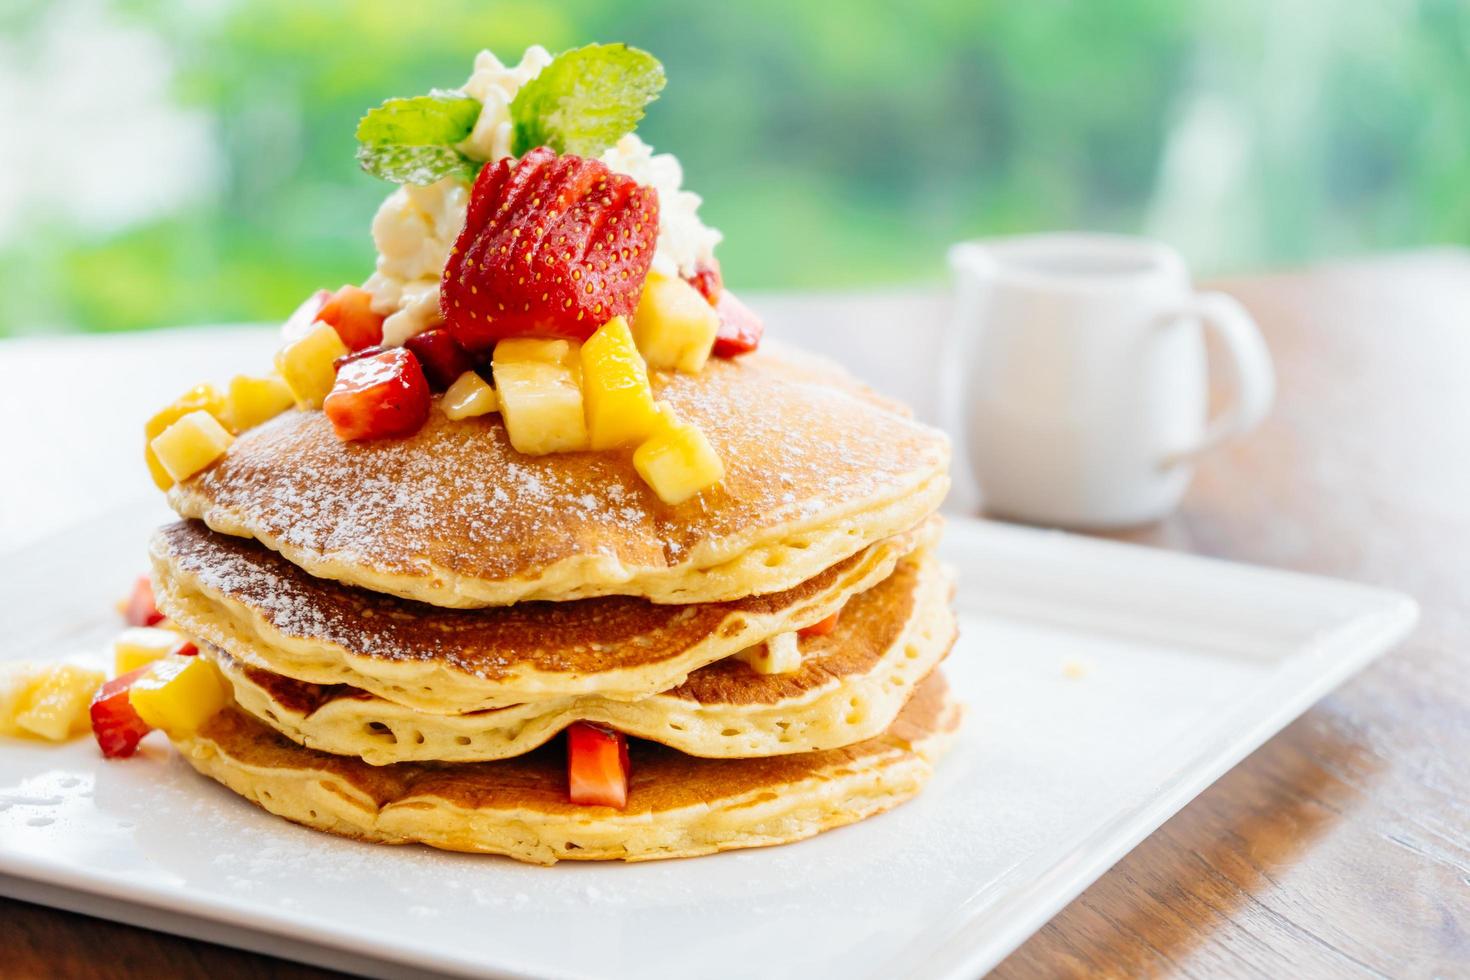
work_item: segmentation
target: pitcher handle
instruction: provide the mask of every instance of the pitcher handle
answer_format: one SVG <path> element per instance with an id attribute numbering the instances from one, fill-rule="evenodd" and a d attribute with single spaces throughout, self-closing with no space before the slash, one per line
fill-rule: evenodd
<path id="1" fill-rule="evenodd" d="M 1229 403 L 1209 424 L 1197 445 L 1171 455 L 1166 462 L 1170 464 L 1194 460 L 1225 442 L 1256 427 L 1267 415 L 1273 402 L 1276 384 L 1273 364 L 1268 350 L 1253 318 L 1235 298 L 1220 292 L 1198 293 L 1178 314 L 1182 316 L 1197 317 L 1220 341 L 1228 357 L 1231 394 Z"/>

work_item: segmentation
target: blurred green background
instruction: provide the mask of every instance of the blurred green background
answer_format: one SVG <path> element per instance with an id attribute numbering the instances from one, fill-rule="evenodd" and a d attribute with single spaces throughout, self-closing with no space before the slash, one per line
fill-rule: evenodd
<path id="1" fill-rule="evenodd" d="M 1024 2 L 831 0 L 472 2 L 305 2 L 301 0 L 14 0 L 0 9 L 0 335 L 281 318 L 311 287 L 361 281 L 371 269 L 370 215 L 389 188 L 355 169 L 353 132 L 359 114 L 383 98 L 462 84 L 481 46 L 512 62 L 530 42 L 557 50 L 595 40 L 628 40 L 663 59 L 670 81 L 639 133 L 683 159 L 687 186 L 705 196 L 704 218 L 727 233 L 719 255 L 737 289 L 829 287 L 941 280 L 945 245 L 964 237 L 1070 227 L 1142 232 L 1174 241 L 1204 273 L 1470 238 L 1470 4 L 1460 0 L 1215 0 L 1028 0 Z"/>

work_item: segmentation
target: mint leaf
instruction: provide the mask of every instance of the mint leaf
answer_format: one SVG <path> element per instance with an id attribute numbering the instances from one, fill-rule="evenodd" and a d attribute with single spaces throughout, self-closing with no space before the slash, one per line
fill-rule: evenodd
<path id="1" fill-rule="evenodd" d="M 359 144 L 357 158 L 363 170 L 380 178 L 402 184 L 428 185 L 451 175 L 470 181 L 476 173 L 476 164 L 449 146 L 420 146 L 387 144 L 381 145 Z"/>
<path id="2" fill-rule="evenodd" d="M 435 91 L 425 96 L 391 99 L 371 110 L 360 120 L 356 133 L 359 144 L 357 158 L 365 171 L 381 178 L 399 183 L 428 184 L 448 176 L 472 177 L 476 167 L 453 147 L 471 134 L 482 104 L 476 99 L 456 93 Z"/>
<path id="3" fill-rule="evenodd" d="M 356 136 L 359 141 L 367 144 L 452 145 L 469 137 L 481 109 L 481 103 L 474 98 L 457 93 L 436 90 L 425 96 L 390 99 L 367 113 L 358 124 Z"/>
<path id="4" fill-rule="evenodd" d="M 621 44 L 591 45 L 563 52 L 518 92 L 510 107 L 514 128 L 513 153 L 517 156 L 544 144 L 559 153 L 572 153 L 593 158 L 635 128 L 647 104 L 656 99 L 666 80 L 661 63 L 647 52 Z"/>

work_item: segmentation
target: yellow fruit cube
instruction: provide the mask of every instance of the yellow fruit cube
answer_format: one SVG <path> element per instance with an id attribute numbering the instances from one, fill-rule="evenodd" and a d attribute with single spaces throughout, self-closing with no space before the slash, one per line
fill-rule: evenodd
<path id="1" fill-rule="evenodd" d="M 619 316 L 603 325 L 582 346 L 580 354 L 583 394 L 590 446 L 594 451 L 642 442 L 655 430 L 658 420 L 644 359 L 640 353 L 625 319 Z"/>
<path id="2" fill-rule="evenodd" d="M 13 725 L 21 731 L 54 741 L 62 741 L 89 729 L 89 707 L 92 697 L 105 679 L 104 672 L 67 664 L 57 664 L 41 667 L 14 715 Z"/>
<path id="3" fill-rule="evenodd" d="M 184 393 L 145 422 L 145 459 L 152 477 L 160 490 L 167 490 L 175 481 L 162 466 L 148 443 L 185 415 L 195 411 L 204 411 L 218 418 L 223 415 L 225 402 L 223 397 L 213 385 L 201 384 Z"/>
<path id="4" fill-rule="evenodd" d="M 704 434 L 696 425 L 679 420 L 667 403 L 659 403 L 659 423 L 653 434 L 633 453 L 633 463 L 638 473 L 664 502 L 673 505 L 681 503 L 723 479 L 724 469 L 721 459 Z"/>
<path id="5" fill-rule="evenodd" d="M 335 383 L 336 376 L 335 361 L 350 352 L 332 325 L 320 321 L 300 337 L 287 343 L 276 355 L 275 366 L 289 388 L 298 407 L 305 409 L 319 409 Z"/>
<path id="6" fill-rule="evenodd" d="M 447 417 L 454 420 L 483 415 L 499 410 L 499 402 L 496 390 L 483 380 L 477 372 L 470 370 L 464 372 L 445 392 L 441 401 L 441 407 Z"/>
<path id="7" fill-rule="evenodd" d="M 589 445 L 580 379 L 579 346 L 568 341 L 519 338 L 500 342 L 494 349 L 492 368 L 501 412 L 510 441 L 517 451 L 532 455 L 587 449 Z"/>
<path id="8" fill-rule="evenodd" d="M 179 633 L 171 629 L 156 627 L 133 627 L 123 631 L 113 640 L 114 673 L 118 676 L 163 658 L 177 649 L 186 641 Z"/>
<path id="9" fill-rule="evenodd" d="M 701 293 L 684 280 L 650 272 L 632 322 L 632 331 L 638 346 L 649 366 L 659 369 L 699 373 L 709 357 L 719 327 L 719 315 Z"/>
<path id="10" fill-rule="evenodd" d="M 221 420 L 237 434 L 265 422 L 288 409 L 294 404 L 293 392 L 281 376 L 273 374 L 262 377 L 237 375 L 230 382 L 225 399 Z"/>
<path id="11" fill-rule="evenodd" d="M 173 738 L 184 737 L 193 733 L 230 701 L 230 695 L 227 683 L 213 664 L 199 656 L 169 656 L 153 663 L 131 686 L 128 700 L 145 724 L 164 730 Z"/>
<path id="12" fill-rule="evenodd" d="M 0 664 L 0 735 L 14 736 L 25 733 L 16 725 L 16 717 L 29 704 L 31 691 L 41 678 L 41 667 L 25 662 Z"/>
<path id="13" fill-rule="evenodd" d="M 182 417 L 150 441 L 149 446 L 168 475 L 175 481 L 184 480 L 210 465 L 224 453 L 233 441 L 233 437 L 215 417 L 204 411 L 194 411 Z"/>

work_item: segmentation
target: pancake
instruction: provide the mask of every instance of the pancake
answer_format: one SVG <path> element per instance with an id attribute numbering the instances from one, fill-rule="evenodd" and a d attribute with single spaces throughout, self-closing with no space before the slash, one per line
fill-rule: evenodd
<path id="1" fill-rule="evenodd" d="M 692 671 L 781 633 L 817 622 L 890 575 L 898 559 L 937 536 L 937 518 L 922 528 L 877 542 L 785 592 L 727 602 L 678 607 L 620 595 L 568 602 L 537 602 L 476 610 L 446 610 L 317 579 L 258 543 L 213 533 L 197 522 L 181 522 L 159 529 L 150 545 L 159 608 L 192 635 L 225 651 L 239 663 L 314 684 L 345 684 L 419 711 L 447 714 L 594 694 L 627 701 L 679 685 Z"/>
<path id="2" fill-rule="evenodd" d="M 307 684 L 239 663 L 211 646 L 202 647 L 231 683 L 238 705 L 296 742 L 326 752 L 360 757 L 375 766 L 408 761 L 468 762 L 508 758 L 533 750 L 578 719 L 599 722 L 636 737 L 656 741 L 691 755 L 716 758 L 756 757 L 837 748 L 876 736 L 888 727 L 914 689 L 948 652 L 955 635 L 955 621 L 948 607 L 950 584 L 935 558 L 926 556 L 904 561 L 890 578 L 849 601 L 834 634 L 800 640 L 803 660 L 798 671 L 764 676 L 734 657 L 700 668 L 678 687 L 633 702 L 588 696 L 453 715 L 428 715 L 345 685 Z"/>
<path id="3" fill-rule="evenodd" d="M 702 429 L 725 462 L 722 484 L 676 507 L 663 504 L 638 476 L 627 452 L 589 452 L 526 456 L 512 450 L 498 414 L 453 421 L 437 410 L 417 433 L 406 438 L 343 443 L 321 411 L 289 411 L 241 435 L 218 463 L 169 490 L 169 503 L 184 517 L 201 519 L 218 532 L 257 539 L 315 576 L 444 607 L 476 607 L 626 594 L 665 604 L 709 603 L 789 590 L 868 546 L 918 525 L 937 508 L 948 488 L 949 445 L 945 437 L 812 361 L 761 353 L 735 359 L 712 359 L 700 375 L 654 374 L 654 393 Z"/>
<path id="4" fill-rule="evenodd" d="M 961 712 L 937 671 L 925 681 L 885 733 L 847 748 L 758 759 L 697 759 L 651 742 L 633 743 L 628 803 L 624 810 L 572 804 L 567 799 L 564 751 L 560 741 L 507 761 L 444 765 L 404 763 L 378 768 L 358 760 L 302 748 L 236 707 L 224 709 L 195 734 L 176 743 L 193 767 L 267 810 L 295 822 L 348 837 L 384 843 L 421 843 L 447 850 L 503 854 L 527 862 L 549 864 L 559 860 L 643 860 L 691 856 L 732 849 L 786 843 L 868 817 L 906 801 L 920 790 L 959 723 Z"/>

